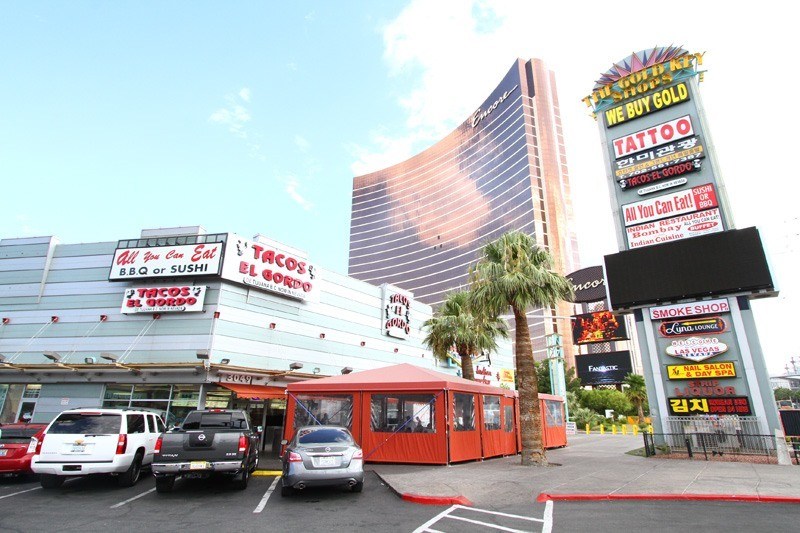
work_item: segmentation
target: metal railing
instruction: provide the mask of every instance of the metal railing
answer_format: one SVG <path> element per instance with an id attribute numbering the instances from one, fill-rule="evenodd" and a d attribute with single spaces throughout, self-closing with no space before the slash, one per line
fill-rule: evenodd
<path id="1" fill-rule="evenodd" d="M 698 432 L 664 433 L 659 434 L 643 432 L 645 455 L 649 457 L 659 455 L 667 455 L 673 457 L 699 458 L 708 460 L 717 456 L 721 458 L 727 456 L 761 456 L 772 459 L 777 457 L 777 449 L 774 435 L 744 433 L 740 431 L 734 434 L 729 434 L 722 431 L 715 432 Z M 800 446 L 794 451 L 795 457 L 800 456 Z M 657 437 L 660 442 L 656 444 Z"/>

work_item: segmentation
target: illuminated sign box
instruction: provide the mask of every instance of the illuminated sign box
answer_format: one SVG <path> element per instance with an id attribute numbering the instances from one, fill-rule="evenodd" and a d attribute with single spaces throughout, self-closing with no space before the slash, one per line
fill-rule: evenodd
<path id="1" fill-rule="evenodd" d="M 583 385 L 591 385 L 614 384 L 623 383 L 626 376 L 632 372 L 631 360 L 629 350 L 604 353 L 580 355 L 576 356 L 575 361 L 578 377 L 580 378 Z"/>
<path id="2" fill-rule="evenodd" d="M 578 315 L 573 316 L 572 324 L 573 340 L 573 344 L 587 344 L 601 342 L 624 340 L 628 340 L 625 322 L 623 318 L 608 311 L 597 312 Z"/>
<path id="3" fill-rule="evenodd" d="M 736 377 L 736 370 L 733 362 L 723 362 L 719 363 L 709 363 L 689 365 L 667 365 L 667 371 L 668 379 L 672 380 L 689 379 L 711 379 Z"/>

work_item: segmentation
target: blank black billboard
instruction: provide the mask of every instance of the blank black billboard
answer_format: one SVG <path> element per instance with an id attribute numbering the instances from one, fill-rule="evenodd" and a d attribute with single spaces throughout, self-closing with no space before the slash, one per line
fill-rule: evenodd
<path id="1" fill-rule="evenodd" d="M 731 230 L 622 252 L 605 256 L 606 280 L 612 309 L 624 309 L 684 299 L 749 292 L 774 290 L 774 286 L 758 230 L 754 227 L 738 230 Z"/>
<path id="2" fill-rule="evenodd" d="M 623 383 L 627 374 L 632 372 L 632 366 L 629 350 L 604 353 L 579 355 L 575 357 L 575 362 L 577 373 L 582 385 L 594 385 Z"/>

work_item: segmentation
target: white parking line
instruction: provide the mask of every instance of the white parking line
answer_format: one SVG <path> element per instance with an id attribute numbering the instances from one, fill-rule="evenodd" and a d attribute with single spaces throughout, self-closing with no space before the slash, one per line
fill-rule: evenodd
<path id="1" fill-rule="evenodd" d="M 28 492 L 35 490 L 41 489 L 43 487 L 35 487 L 33 488 L 24 490 L 2 496 L 0 496 L 0 500 L 2 499 L 11 497 L 20 494 Z"/>
<path id="2" fill-rule="evenodd" d="M 111 506 L 111 509 L 120 507 L 126 504 L 142 497 L 156 490 L 155 486 L 154 488 L 151 489 L 143 493 Z"/>
<path id="3" fill-rule="evenodd" d="M 542 533 L 552 533 L 553 508 L 552 501 L 546 502 L 544 514 L 542 519 L 519 515 L 510 514 L 459 505 L 454 505 L 431 519 L 427 522 L 416 529 L 413 533 L 439 533 L 439 531 L 431 527 L 438 521 L 447 519 L 460 521 L 486 527 L 487 529 L 498 530 L 513 533 L 526 533 L 527 530 L 519 530 L 473 519 L 453 515 L 452 513 L 457 510 L 462 510 L 499 516 L 525 521 L 542 523 Z"/>
<path id="4" fill-rule="evenodd" d="M 262 498 L 258 505 L 253 512 L 255 514 L 261 513 L 274 490 L 278 482 L 282 478 L 279 476 L 274 479 L 274 480 Z"/>

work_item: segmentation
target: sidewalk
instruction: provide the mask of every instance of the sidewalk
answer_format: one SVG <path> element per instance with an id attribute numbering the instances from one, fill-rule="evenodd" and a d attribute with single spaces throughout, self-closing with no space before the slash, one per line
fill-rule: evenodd
<path id="1" fill-rule="evenodd" d="M 499 502 L 529 504 L 534 500 L 627 499 L 660 499 L 777 501 L 800 503 L 800 466 L 788 466 L 696 460 L 662 459 L 631 456 L 624 452 L 643 447 L 642 438 L 629 435 L 606 435 L 570 435 L 567 448 L 547 451 L 547 459 L 554 466 L 540 467 L 522 467 L 518 456 L 445 466 L 366 464 L 365 469 L 374 471 L 382 480 L 404 499 L 421 503 L 448 505 L 456 503 L 480 507 Z"/>

